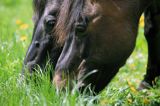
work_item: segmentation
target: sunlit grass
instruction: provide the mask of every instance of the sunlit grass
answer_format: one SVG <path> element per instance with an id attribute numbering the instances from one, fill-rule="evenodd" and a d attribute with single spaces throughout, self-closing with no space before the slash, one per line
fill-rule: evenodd
<path id="1" fill-rule="evenodd" d="M 119 72 L 109 85 L 97 96 L 93 96 L 81 95 L 76 89 L 70 93 L 66 88 L 66 92 L 58 92 L 55 88 L 50 82 L 48 74 L 39 73 L 37 77 L 34 77 L 39 80 L 36 84 L 34 79 L 28 79 L 28 82 L 21 82 L 21 78 L 20 75 L 22 67 L 23 60 L 28 46 L 31 39 L 33 26 L 32 21 L 32 13 L 31 0 L 15 0 L 13 3 L 13 0 L 1 0 L 0 3 L 0 105 L 5 106 L 14 106 L 21 105 L 30 106 L 34 105 L 38 106 L 40 105 L 47 106 L 45 105 L 57 106 L 61 105 L 68 106 L 76 106 L 74 105 L 81 106 L 85 105 L 92 106 L 105 106 L 103 105 L 111 106 L 115 105 L 116 106 L 147 106 L 145 105 L 152 106 L 160 106 L 160 81 L 157 82 L 158 86 L 153 87 L 156 89 L 144 90 L 139 92 L 136 89 L 138 85 L 143 78 L 145 72 L 147 60 L 147 47 L 145 39 L 143 35 L 143 21 L 141 21 L 141 27 L 139 30 L 139 35 L 134 53 L 132 55 L 128 60 L 125 66 L 121 68 Z M 47 70 L 52 70 L 49 66 Z"/>

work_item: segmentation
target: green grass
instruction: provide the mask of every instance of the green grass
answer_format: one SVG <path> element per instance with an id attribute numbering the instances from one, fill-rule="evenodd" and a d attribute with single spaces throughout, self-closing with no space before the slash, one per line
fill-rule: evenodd
<path id="1" fill-rule="evenodd" d="M 127 63 L 120 71 L 112 81 L 99 95 L 95 96 L 88 96 L 79 94 L 76 90 L 69 92 L 67 89 L 66 92 L 59 92 L 50 84 L 48 76 L 43 74 L 38 75 L 39 82 L 35 84 L 32 78 L 28 84 L 20 82 L 20 75 L 22 67 L 23 60 L 28 46 L 31 39 L 33 26 L 32 21 L 32 7 L 31 0 L 1 0 L 0 3 L 0 106 L 15 106 L 19 105 L 30 106 L 34 105 L 37 106 L 41 105 L 46 106 L 46 105 L 59 106 L 81 106 L 86 105 L 91 106 L 95 105 L 96 106 L 105 106 L 103 105 L 111 106 L 115 105 L 116 106 L 133 106 L 131 105 L 138 106 L 160 106 L 160 80 L 158 86 L 153 87 L 155 89 L 145 90 L 138 92 L 135 89 L 143 78 L 143 76 L 145 73 L 147 58 L 147 48 L 145 39 L 143 36 L 143 31 L 141 28 L 139 31 L 139 36 L 137 40 L 138 41 L 134 52 L 130 58 L 128 59 Z"/>

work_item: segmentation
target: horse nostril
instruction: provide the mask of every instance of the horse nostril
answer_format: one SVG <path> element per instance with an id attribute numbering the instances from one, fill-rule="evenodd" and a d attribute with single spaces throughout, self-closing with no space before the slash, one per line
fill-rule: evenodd
<path id="1" fill-rule="evenodd" d="M 38 41 L 36 41 L 34 42 L 36 47 L 39 48 L 40 44 Z"/>

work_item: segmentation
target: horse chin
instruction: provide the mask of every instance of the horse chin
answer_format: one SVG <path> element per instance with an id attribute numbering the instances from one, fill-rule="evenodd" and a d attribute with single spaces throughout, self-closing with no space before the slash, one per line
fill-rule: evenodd
<path id="1" fill-rule="evenodd" d="M 34 71 L 36 64 L 36 62 L 34 61 L 29 61 L 31 62 L 27 62 L 26 68 L 27 67 L 30 73 L 32 73 Z"/>
<path id="2" fill-rule="evenodd" d="M 55 75 L 53 81 L 53 85 L 55 85 L 55 86 L 58 90 L 62 90 L 66 85 L 67 80 L 66 82 L 67 79 L 62 77 L 62 74 L 60 73 L 55 73 Z"/>
<path id="3" fill-rule="evenodd" d="M 69 87 L 70 91 L 73 87 L 73 81 L 76 79 L 75 74 L 71 74 L 67 76 L 68 75 L 58 72 L 56 72 L 53 79 L 53 85 L 55 85 L 55 87 L 59 90 L 63 90 L 66 88 L 64 87 Z"/>
<path id="4" fill-rule="evenodd" d="M 53 86 L 54 84 L 56 88 L 61 90 L 65 88 L 66 86 L 70 86 L 68 87 L 73 88 L 73 81 L 78 80 L 80 75 L 85 71 L 85 67 L 84 66 L 86 62 L 86 60 L 82 60 L 80 63 L 79 67 L 77 69 L 71 70 L 70 69 L 70 73 L 67 73 L 61 70 L 57 70 L 54 75 L 53 82 Z"/>

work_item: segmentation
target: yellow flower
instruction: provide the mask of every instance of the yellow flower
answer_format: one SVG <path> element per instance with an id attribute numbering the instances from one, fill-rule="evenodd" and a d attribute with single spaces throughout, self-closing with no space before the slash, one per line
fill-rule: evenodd
<path id="1" fill-rule="evenodd" d="M 106 99 L 104 99 L 100 101 L 100 104 L 103 106 L 105 106 L 108 102 L 108 100 Z"/>
<path id="2" fill-rule="evenodd" d="M 135 64 L 130 64 L 130 68 L 133 69 L 135 69 Z"/>
<path id="3" fill-rule="evenodd" d="M 145 104 L 149 104 L 150 101 L 146 98 L 145 97 L 143 101 Z"/>
<path id="4" fill-rule="evenodd" d="M 131 82 L 127 79 L 127 82 L 129 86 L 132 86 Z"/>
<path id="5" fill-rule="evenodd" d="M 142 15 L 140 19 L 139 24 L 140 27 L 144 27 L 144 23 L 145 25 L 144 20 L 144 15 Z"/>
<path id="6" fill-rule="evenodd" d="M 22 23 L 22 21 L 20 20 L 16 20 L 16 24 L 19 25 L 23 24 Z"/>
<path id="7" fill-rule="evenodd" d="M 128 99 L 130 98 L 127 99 L 129 103 L 132 103 L 133 102 L 132 99 Z"/>
<path id="8" fill-rule="evenodd" d="M 27 36 L 26 35 L 22 35 L 20 38 L 20 41 L 26 41 L 27 40 Z"/>
<path id="9" fill-rule="evenodd" d="M 131 84 L 131 81 L 130 83 L 128 79 L 127 82 L 132 92 L 137 93 L 137 91 L 135 87 Z"/>
<path id="10" fill-rule="evenodd" d="M 138 91 L 134 88 L 136 87 L 131 86 L 130 88 L 132 92 L 133 91 L 135 93 Z"/>
<path id="11" fill-rule="evenodd" d="M 22 24 L 20 27 L 21 30 L 24 30 L 28 28 L 30 26 L 27 24 Z"/>

